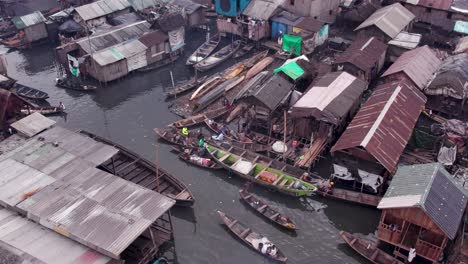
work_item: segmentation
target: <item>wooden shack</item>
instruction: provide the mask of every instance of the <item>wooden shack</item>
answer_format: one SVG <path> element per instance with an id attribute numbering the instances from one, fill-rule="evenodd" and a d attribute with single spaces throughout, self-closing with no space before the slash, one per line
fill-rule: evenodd
<path id="1" fill-rule="evenodd" d="M 161 30 L 166 33 L 169 37 L 169 41 L 171 52 L 175 52 L 179 53 L 183 51 L 183 47 L 185 46 L 185 22 L 183 17 L 180 12 L 169 12 L 158 18 L 153 24 L 152 28 Z"/>
<path id="2" fill-rule="evenodd" d="M 413 262 L 418 262 L 418 258 L 434 263 L 439 261 L 448 242 L 454 240 L 464 214 L 467 202 L 467 195 L 466 190 L 453 180 L 453 176 L 449 174 L 440 163 L 430 163 L 400 167 L 394 176 L 387 191 L 377 207 L 382 210 L 377 233 L 377 238 L 382 241 L 394 246 L 393 256 L 400 261 L 407 261 L 410 249 L 415 250 L 416 258 Z"/>
<path id="3" fill-rule="evenodd" d="M 378 175 L 385 176 L 390 176 L 395 172 L 399 160 L 411 136 L 419 116 L 424 107 L 426 100 L 425 96 L 415 87 L 403 81 L 387 83 L 377 86 L 367 101 L 363 104 L 358 112 L 331 150 L 333 157 L 333 162 L 348 169 L 352 177 L 359 179 L 358 169 Z"/>
<path id="4" fill-rule="evenodd" d="M 301 16 L 310 17 L 331 23 L 334 22 L 339 11 L 340 0 L 288 0 L 283 4 L 283 8 L 293 13 Z"/>
<path id="5" fill-rule="evenodd" d="M 410 83 L 422 91 L 432 79 L 433 75 L 442 63 L 431 49 L 427 46 L 420 47 L 404 53 L 382 74 L 383 80 L 384 82 L 393 81 L 404 80 Z"/>
<path id="6" fill-rule="evenodd" d="M 126 13 L 130 12 L 131 6 L 130 2 L 127 0 L 101 0 L 88 4 L 76 7 L 73 15 L 73 19 L 82 26 L 88 30 L 97 26 L 104 24 L 109 16 L 117 16 Z"/>
<path id="7" fill-rule="evenodd" d="M 204 6 L 191 0 L 173 0 L 171 4 L 178 6 L 181 10 L 182 8 L 182 15 L 185 19 L 186 23 L 185 22 L 186 26 L 190 27 L 194 27 L 206 24 L 208 22 L 206 16 L 206 12 L 207 8 Z"/>
<path id="8" fill-rule="evenodd" d="M 468 67 L 468 53 L 462 53 L 447 58 L 440 66 L 436 72 L 435 76 L 424 92 L 428 98 L 427 108 L 446 116 L 450 118 L 460 119 L 465 121 L 468 120 L 468 108 L 465 102 L 468 95 L 468 73 L 466 70 Z"/>
<path id="9" fill-rule="evenodd" d="M 271 28 L 270 19 L 281 11 L 281 6 L 286 0 L 271 1 L 265 0 L 251 0 L 249 4 L 242 13 L 242 18 L 241 22 L 243 26 L 243 35 L 252 40 L 257 41 L 267 38 L 271 36 Z"/>
<path id="10" fill-rule="evenodd" d="M 354 41 L 348 49 L 337 57 L 332 66 L 334 71 L 345 71 L 365 81 L 369 82 L 377 76 L 384 65 L 386 54 L 387 45 L 375 37 L 371 37 L 369 38 L 362 38 Z"/>
<path id="11" fill-rule="evenodd" d="M 302 37 L 303 42 L 302 53 L 307 55 L 312 53 L 315 49 L 325 43 L 328 39 L 329 35 L 330 25 L 324 22 L 308 17 L 303 17 L 293 28 L 293 34 Z"/>
<path id="12" fill-rule="evenodd" d="M 160 31 L 154 31 L 145 34 L 140 37 L 139 41 L 144 44 L 147 48 L 146 52 L 146 56 L 147 64 L 150 65 L 160 61 L 167 57 L 170 53 L 169 38 L 164 32 Z"/>
<path id="13" fill-rule="evenodd" d="M 46 25 L 46 20 L 40 11 L 36 11 L 36 12 L 23 16 L 13 18 L 12 21 L 16 28 L 19 33 L 17 35 L 21 45 L 30 45 L 31 43 L 45 39 L 48 37 L 48 33 Z"/>
<path id="14" fill-rule="evenodd" d="M 347 122 L 349 122 L 356 112 L 359 107 L 362 93 L 367 89 L 367 83 L 346 72 L 333 72 L 325 75 L 309 88 L 307 92 L 290 108 L 289 113 L 293 120 L 293 137 L 301 142 L 306 142 L 310 144 L 309 151 L 313 153 L 304 161 L 297 164 L 303 167 L 308 167 L 312 163 L 328 144 L 332 142 L 343 130 Z"/>
<path id="15" fill-rule="evenodd" d="M 375 37 L 385 42 L 387 42 L 392 39 L 396 37 L 401 31 L 408 31 L 411 29 L 415 16 L 409 11 L 399 3 L 397 3 L 384 7 L 378 10 L 369 17 L 354 30 L 359 36 L 371 37 Z"/>
<path id="16" fill-rule="evenodd" d="M 412 33 L 402 31 L 394 38 L 387 43 L 388 47 L 386 59 L 387 62 L 394 62 L 404 53 L 408 51 L 412 50 L 416 48 L 420 45 L 422 38 L 422 34 Z"/>
<path id="17" fill-rule="evenodd" d="M 341 14 L 345 20 L 355 23 L 361 23 L 371 16 L 376 11 L 381 8 L 381 2 L 378 0 L 362 0 L 358 1 L 353 0 L 349 1 L 345 1 L 343 9 Z"/>

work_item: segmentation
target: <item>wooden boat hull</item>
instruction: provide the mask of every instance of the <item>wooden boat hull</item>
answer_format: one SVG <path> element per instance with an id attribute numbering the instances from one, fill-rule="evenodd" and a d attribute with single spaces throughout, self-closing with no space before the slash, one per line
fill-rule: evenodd
<path id="1" fill-rule="evenodd" d="M 18 95 L 24 98 L 35 100 L 44 100 L 50 97 L 49 96 L 47 93 L 46 93 L 36 89 L 16 83 L 13 89 L 12 90 Z"/>
<path id="2" fill-rule="evenodd" d="M 240 41 L 238 40 L 224 47 L 201 62 L 198 63 L 194 66 L 197 70 L 201 71 L 205 71 L 215 67 L 230 58 L 240 47 Z"/>
<path id="3" fill-rule="evenodd" d="M 195 104 L 195 111 L 198 112 L 209 106 L 210 104 L 218 99 L 229 89 L 231 89 L 241 82 L 243 80 L 243 76 L 239 77 L 235 77 L 228 80 L 222 83 L 211 91 L 199 99 Z"/>
<path id="4" fill-rule="evenodd" d="M 189 81 L 180 86 L 176 87 L 168 92 L 166 96 L 169 98 L 175 97 L 181 94 L 183 94 L 193 89 L 198 85 L 204 82 L 207 78 L 207 76 L 204 76 L 197 79 L 195 78 L 193 78 Z"/>
<path id="5" fill-rule="evenodd" d="M 237 76 L 243 72 L 245 68 L 246 67 L 242 64 L 238 66 L 224 76 L 225 79 L 228 80 L 233 78 Z"/>
<path id="6" fill-rule="evenodd" d="M 217 34 L 212 37 L 211 37 L 209 41 L 205 42 L 190 55 L 186 62 L 186 65 L 190 66 L 198 63 L 201 62 L 211 55 L 218 45 L 219 45 L 221 38 L 219 34 Z"/>
<path id="7" fill-rule="evenodd" d="M 265 202 L 254 195 L 248 192 L 244 189 L 241 189 L 239 192 L 241 198 L 249 207 L 253 209 L 265 218 L 283 228 L 290 230 L 297 230 L 296 226 L 289 217 L 285 216 L 276 210 L 271 207 Z M 288 221 L 286 223 L 282 222 L 279 219 L 282 217 Z"/>
<path id="8" fill-rule="evenodd" d="M 176 145 L 183 147 L 191 148 L 193 147 L 197 147 L 196 142 L 198 142 L 197 139 L 192 137 L 192 139 L 193 145 L 188 145 L 177 142 L 173 139 L 175 135 L 171 130 L 167 129 L 165 129 L 155 128 L 154 131 L 158 136 L 161 139 L 171 144 Z"/>
<path id="9" fill-rule="evenodd" d="M 221 83 L 223 79 L 219 76 L 216 76 L 208 80 L 204 83 L 191 95 L 190 100 L 193 100 L 198 98 L 205 94 L 214 88 Z"/>
<path id="10" fill-rule="evenodd" d="M 235 165 L 240 161 L 248 161 L 241 157 L 228 152 L 209 144 L 206 144 L 206 148 L 214 160 L 224 168 L 229 171 L 247 180 L 255 183 L 261 186 L 292 196 L 300 197 L 301 196 L 311 196 L 317 189 L 315 185 L 303 181 L 280 171 L 271 168 L 267 165 L 263 165 L 256 162 L 251 162 L 252 166 L 249 173 L 243 173 L 231 167 Z M 264 171 L 277 175 L 277 181 L 272 184 L 257 178 L 259 174 Z M 294 182 L 299 182 L 301 185 L 306 187 L 306 189 L 297 189 L 290 187 Z M 255 176 L 249 175 L 250 173 L 255 174 Z"/>
<path id="11" fill-rule="evenodd" d="M 32 108 L 27 108 L 21 109 L 21 113 L 27 115 L 35 113 L 39 113 L 43 115 L 54 115 L 58 114 L 63 113 L 63 109 L 59 107 L 30 107 Z"/>
<path id="12" fill-rule="evenodd" d="M 201 168 L 212 170 L 219 170 L 223 169 L 220 165 L 214 162 L 213 163 L 211 166 L 204 166 L 195 162 L 186 157 L 188 156 L 184 153 L 180 153 L 178 156 L 180 159 L 188 163 Z"/>
<path id="13" fill-rule="evenodd" d="M 114 157 L 100 165 L 105 169 L 111 173 L 124 179 L 135 183 L 144 187 L 160 193 L 176 201 L 176 206 L 189 207 L 193 205 L 195 201 L 195 198 L 185 184 L 172 175 L 160 168 L 156 168 L 152 163 L 120 145 L 114 143 L 106 139 L 85 131 L 79 131 L 83 134 L 98 141 L 116 148 L 120 150 L 116 157 Z M 136 169 L 135 170 L 127 171 L 130 166 Z M 159 179 L 155 178 L 158 173 Z M 137 171 L 137 173 L 132 173 L 133 171 Z M 157 186 L 157 182 L 159 182 L 159 187 Z"/>
<path id="14" fill-rule="evenodd" d="M 190 127 L 198 125 L 204 123 L 205 118 L 206 119 L 212 119 L 214 120 L 225 115 L 228 111 L 225 107 L 224 107 L 212 110 L 202 113 L 183 119 L 177 121 L 168 125 L 168 126 L 172 126 L 177 128 Z"/>
<path id="15" fill-rule="evenodd" d="M 245 138 L 245 141 L 238 140 L 231 136 L 225 136 L 225 137 L 227 140 L 243 144 L 251 144 L 254 142 L 251 139 L 247 138 Z M 215 127 L 211 125 L 210 126 L 209 119 L 205 119 L 205 123 L 208 128 L 217 134 L 221 133 L 220 131 L 215 128 L 213 128 Z M 213 124 L 217 124 L 216 122 Z"/>
<path id="16" fill-rule="evenodd" d="M 247 73 L 246 75 L 246 79 L 249 79 L 255 76 L 259 73 L 261 72 L 267 67 L 274 61 L 274 58 L 272 57 L 266 57 L 253 66 Z"/>
<path id="17" fill-rule="evenodd" d="M 92 85 L 85 85 L 73 86 L 67 85 L 64 81 L 60 80 L 57 80 L 56 85 L 57 86 L 65 89 L 69 89 L 74 90 L 86 92 L 91 91 L 93 91 L 97 89 L 97 87 Z"/>
<path id="18" fill-rule="evenodd" d="M 247 44 L 245 45 L 236 52 L 233 56 L 233 58 L 239 58 L 245 55 L 249 52 L 254 48 L 254 44 L 252 42 L 251 44 Z"/>
<path id="19" fill-rule="evenodd" d="M 233 234 L 240 239 L 247 245 L 262 255 L 274 260 L 282 263 L 286 263 L 287 259 L 282 252 L 278 249 L 276 257 L 268 255 L 262 254 L 252 243 L 248 241 L 249 236 L 261 238 L 264 236 L 253 231 L 249 228 L 237 220 L 227 215 L 220 211 L 217 211 L 222 221 Z"/>
<path id="20" fill-rule="evenodd" d="M 341 231 L 340 234 L 343 240 L 352 248 L 362 256 L 369 260 L 371 262 L 375 264 L 403 264 L 403 262 L 397 260 L 392 256 L 377 248 L 376 246 L 369 243 L 362 239 L 357 237 L 354 235 L 344 231 Z"/>

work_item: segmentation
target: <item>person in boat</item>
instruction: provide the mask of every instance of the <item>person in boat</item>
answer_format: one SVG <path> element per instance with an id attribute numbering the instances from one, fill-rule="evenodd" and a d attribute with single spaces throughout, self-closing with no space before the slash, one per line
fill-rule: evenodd
<path id="1" fill-rule="evenodd" d="M 213 140 L 218 141 L 223 141 L 224 139 L 224 135 L 225 134 L 221 133 L 218 135 L 213 135 L 212 138 Z"/>
<path id="2" fill-rule="evenodd" d="M 205 141 L 204 143 L 204 138 L 202 137 L 203 138 L 199 138 L 198 146 L 201 148 L 204 147 Z"/>
<path id="3" fill-rule="evenodd" d="M 183 127 L 181 131 L 182 135 L 184 136 L 188 136 L 189 135 L 189 131 L 187 127 Z"/>
<path id="4" fill-rule="evenodd" d="M 229 135 L 230 131 L 226 124 L 223 124 L 221 128 L 220 127 L 220 132 L 225 135 Z"/>
<path id="5" fill-rule="evenodd" d="M 60 100 L 59 104 L 59 108 L 62 108 L 60 109 L 65 110 L 65 106 L 64 105 Z"/>

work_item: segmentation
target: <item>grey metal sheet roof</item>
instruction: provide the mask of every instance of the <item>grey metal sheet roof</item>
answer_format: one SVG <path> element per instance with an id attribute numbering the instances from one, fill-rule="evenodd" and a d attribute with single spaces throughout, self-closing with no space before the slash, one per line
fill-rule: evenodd
<path id="1" fill-rule="evenodd" d="M 169 1 L 157 0 L 127 0 L 130 4 L 134 10 L 138 11 L 164 3 Z"/>
<path id="2" fill-rule="evenodd" d="M 7 209 L 0 208 L 0 247 L 21 261 L 17 263 L 34 263 L 57 264 L 75 264 L 79 263 L 86 264 L 103 264 L 108 263 L 112 259 L 99 253 L 50 230 L 42 227 L 42 226 L 26 219 Z M 2 252 L 2 257 L 5 258 L 5 252 Z"/>
<path id="3" fill-rule="evenodd" d="M 391 38 L 396 37 L 416 16 L 413 14 L 399 3 L 396 3 L 391 5 L 384 7 L 378 10 L 374 13 L 355 29 L 355 31 L 371 26 L 376 26 Z"/>
<path id="4" fill-rule="evenodd" d="M 450 239 L 454 239 L 456 235 L 460 222 L 465 210 L 467 202 L 467 193 L 451 176 L 440 163 L 431 163 L 400 167 L 394 176 L 388 189 L 378 206 L 378 209 L 418 207 L 424 210 L 429 217 L 434 221 L 441 230 L 445 232 Z"/>
<path id="5" fill-rule="evenodd" d="M 113 258 L 118 258 L 121 253 L 158 218 L 174 205 L 175 201 L 155 192 L 144 188 L 98 169 L 94 167 L 106 160 L 116 153 L 114 148 L 95 141 L 92 139 L 59 127 L 54 127 L 28 140 L 16 149 L 0 156 L 0 203 L 26 212 L 29 219 Z"/>
<path id="6" fill-rule="evenodd" d="M 252 0 L 245 9 L 242 14 L 249 17 L 256 19 L 263 20 L 268 20 L 279 11 L 280 7 L 287 1 L 285 0 Z"/>
<path id="7" fill-rule="evenodd" d="M 13 18 L 12 21 L 15 25 L 17 29 L 21 29 L 34 25 L 45 22 L 46 20 L 45 18 L 40 11 L 34 11 L 36 12 L 30 14 L 18 17 Z"/>
<path id="8" fill-rule="evenodd" d="M 107 48 L 132 39 L 137 38 L 147 32 L 150 32 L 150 24 L 145 21 L 138 21 L 140 22 L 133 23 L 129 25 L 125 25 L 114 27 L 107 31 L 90 37 L 89 40 L 87 37 L 76 40 L 76 42 L 86 53 L 90 54 L 97 51 Z"/>
<path id="9" fill-rule="evenodd" d="M 135 55 L 146 51 L 147 46 L 142 43 L 138 40 L 132 40 L 127 42 L 102 50 L 94 54 L 93 55 L 94 60 L 101 66 L 107 65 L 121 60 L 127 58 L 129 58 Z"/>
<path id="10" fill-rule="evenodd" d="M 185 13 L 190 14 L 191 14 L 197 10 L 201 7 L 203 7 L 204 6 L 200 4 L 190 0 L 172 0 L 171 4 L 177 5 L 178 6 L 183 9 Z"/>
<path id="11" fill-rule="evenodd" d="M 416 48 L 420 43 L 423 35 L 419 34 L 406 32 L 400 32 L 394 39 L 389 41 L 388 45 L 396 46 L 410 50 Z"/>
<path id="12" fill-rule="evenodd" d="M 104 16 L 131 7 L 130 3 L 126 0 L 100 0 L 95 2 L 88 4 L 76 7 L 75 10 L 80 16 L 84 21 L 86 21 Z"/>
<path id="13" fill-rule="evenodd" d="M 278 14 L 272 17 L 270 20 L 276 22 L 287 25 L 291 26 L 295 26 L 300 23 L 303 19 L 303 17 L 298 16 L 289 12 L 284 10 Z"/>
<path id="14" fill-rule="evenodd" d="M 360 97 L 361 95 L 367 87 L 367 83 L 346 72 L 334 72 L 325 75 L 306 92 L 294 105 L 291 109 L 292 115 L 297 117 L 308 116 L 312 116 L 320 120 L 334 124 L 337 124 L 348 114 L 352 107 L 359 103 Z"/>
<path id="15" fill-rule="evenodd" d="M 46 117 L 45 117 L 39 113 L 34 113 L 12 124 L 11 126 L 19 132 L 27 137 L 31 137 L 53 126 L 56 122 L 53 120 Z"/>
<path id="16" fill-rule="evenodd" d="M 294 85 L 287 80 L 283 78 L 279 75 L 275 74 L 268 79 L 264 84 L 257 89 L 248 91 L 238 100 L 242 101 L 244 99 L 253 98 L 261 103 L 270 110 L 273 111 L 291 94 Z"/>
<path id="17" fill-rule="evenodd" d="M 434 73 L 442 63 L 437 57 L 431 49 L 427 45 L 404 53 L 382 74 L 382 78 L 383 77 L 400 72 L 404 72 L 415 84 L 420 90 L 423 90 L 432 78 Z"/>

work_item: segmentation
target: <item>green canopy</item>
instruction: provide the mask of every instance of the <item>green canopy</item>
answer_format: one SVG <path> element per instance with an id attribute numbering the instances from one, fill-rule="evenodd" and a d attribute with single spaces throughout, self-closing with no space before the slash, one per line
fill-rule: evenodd
<path id="1" fill-rule="evenodd" d="M 298 79 L 300 77 L 304 74 L 304 70 L 294 61 L 275 69 L 273 73 L 277 73 L 281 71 L 294 80 Z"/>
<path id="2" fill-rule="evenodd" d="M 283 35 L 283 44 L 282 49 L 296 55 L 301 55 L 301 51 L 302 37 L 291 35 Z"/>

